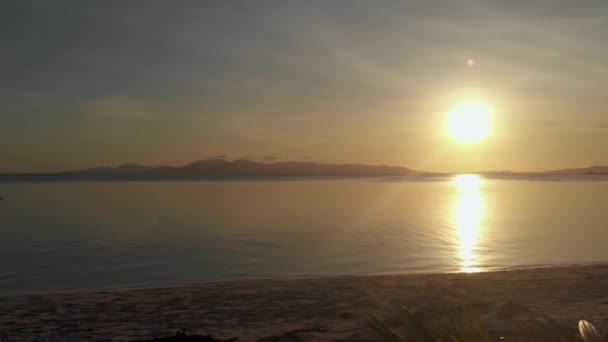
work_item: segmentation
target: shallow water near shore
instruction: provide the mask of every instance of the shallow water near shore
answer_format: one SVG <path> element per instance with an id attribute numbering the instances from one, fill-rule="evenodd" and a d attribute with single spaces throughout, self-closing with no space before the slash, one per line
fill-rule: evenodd
<path id="1" fill-rule="evenodd" d="M 25 183 L 0 185 L 0 272 L 0 295 L 182 285 L 202 282 L 334 275 L 436 272 L 474 272 L 522 266 L 599 262 L 608 261 L 608 181 L 602 178 L 526 179 L 493 179 L 474 176 L 432 179 L 394 178 L 171 182 Z"/>

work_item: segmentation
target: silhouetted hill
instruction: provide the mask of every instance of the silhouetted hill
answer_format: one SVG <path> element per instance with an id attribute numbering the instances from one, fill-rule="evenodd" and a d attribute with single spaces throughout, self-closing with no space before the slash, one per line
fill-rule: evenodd
<path id="1" fill-rule="evenodd" d="M 222 159 L 211 159 L 193 162 L 181 167 L 163 166 L 148 166 L 133 164 L 128 164 L 116 167 L 100 167 L 62 172 L 50 173 L 10 173 L 0 174 L 0 180 L 19 181 L 90 180 L 160 180 L 242 178 L 300 177 L 319 176 L 353 177 L 372 176 L 402 176 L 427 174 L 402 167 L 379 165 L 351 164 L 329 164 L 310 162 L 289 162 L 261 163 L 245 159 L 230 161 Z"/>
<path id="2" fill-rule="evenodd" d="M 571 175 L 608 175 L 608 166 L 597 165 L 584 168 L 569 168 L 555 170 L 544 172 L 548 174 Z"/>
<path id="3" fill-rule="evenodd" d="M 246 159 L 241 159 L 230 161 L 223 159 L 209 159 L 190 163 L 180 167 L 166 166 L 149 166 L 134 164 L 127 164 L 116 167 L 100 167 L 62 172 L 48 173 L 6 173 L 0 174 L 0 181 L 59 181 L 102 180 L 179 180 L 202 179 L 233 179 L 287 177 L 362 177 L 385 176 L 445 176 L 450 174 L 442 173 L 423 172 L 396 166 L 356 164 L 331 164 L 312 162 L 292 161 L 268 163 L 261 163 Z M 583 175 L 608 175 L 608 166 L 592 166 L 585 168 L 577 168 L 554 170 L 543 172 L 515 172 L 507 171 L 479 172 L 479 174 L 495 177 L 522 177 L 526 176 L 539 177 Z"/>
<path id="4" fill-rule="evenodd" d="M 199 161 L 188 164 L 183 167 L 174 169 L 171 173 L 181 176 L 192 177 L 200 176 L 223 177 L 274 177 L 297 176 L 368 176 L 391 175 L 407 175 L 418 174 L 420 173 L 403 167 L 398 167 L 379 165 L 349 164 L 327 164 L 311 162 L 290 162 L 260 163 L 245 159 L 241 159 L 233 161 L 228 161 L 221 159 L 206 160 Z"/>
<path id="5" fill-rule="evenodd" d="M 592 167 L 578 168 L 569 168 L 545 171 L 537 172 L 529 172 L 501 171 L 486 171 L 474 172 L 477 174 L 494 177 L 507 177 L 511 176 L 518 177 L 540 177 L 563 176 L 573 176 L 596 175 L 608 175 L 608 166 L 590 166 Z"/>

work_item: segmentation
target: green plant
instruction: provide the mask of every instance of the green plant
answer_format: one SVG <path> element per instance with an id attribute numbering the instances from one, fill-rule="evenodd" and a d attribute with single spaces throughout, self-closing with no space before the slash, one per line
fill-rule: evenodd
<path id="1" fill-rule="evenodd" d="M 578 324 L 579 332 L 583 339 L 587 342 L 608 342 L 608 328 L 601 335 L 594 325 L 589 322 L 585 320 L 580 320 Z"/>
<path id="2" fill-rule="evenodd" d="M 488 342 L 510 340 L 502 336 L 493 335 L 469 310 L 464 310 L 454 318 L 444 321 L 444 325 L 433 333 L 417 318 L 404 307 L 399 305 L 398 310 L 400 321 L 407 332 L 408 337 L 401 335 L 389 327 L 376 317 L 370 314 L 364 315 L 364 318 L 376 332 L 380 334 L 384 341 L 397 342 L 415 341 L 420 342 L 441 342 L 445 341 L 458 342 Z M 552 341 L 559 342 L 580 341 L 560 325 L 548 315 L 540 315 L 538 319 L 515 325 L 513 330 L 514 340 L 521 341 Z M 601 335 L 592 323 L 582 319 L 578 324 L 579 335 L 585 342 L 608 342 L 608 329 Z"/>
<path id="3" fill-rule="evenodd" d="M 487 342 L 494 341 L 489 332 L 481 324 L 478 319 L 473 318 L 472 314 L 468 311 L 463 313 L 462 319 L 445 324 L 441 330 L 436 332 L 435 336 L 426 328 L 422 322 L 403 306 L 397 307 L 399 317 L 410 338 L 402 336 L 384 324 L 379 319 L 372 315 L 365 315 L 364 317 L 377 332 L 382 336 L 385 341 L 402 342 L 413 340 L 419 342 L 454 341 L 452 342 L 467 341 L 472 341 Z"/>

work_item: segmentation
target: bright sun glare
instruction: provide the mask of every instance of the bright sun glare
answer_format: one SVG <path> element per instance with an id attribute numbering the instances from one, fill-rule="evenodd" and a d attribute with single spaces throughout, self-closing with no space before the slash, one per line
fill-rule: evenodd
<path id="1" fill-rule="evenodd" d="M 454 185 L 458 190 L 463 191 L 475 191 L 479 189 L 481 185 L 481 181 L 479 175 L 469 174 L 462 174 L 457 176 L 454 180 Z"/>
<path id="2" fill-rule="evenodd" d="M 454 110 L 450 112 L 447 124 L 447 128 L 450 135 L 455 141 L 462 143 L 475 143 L 480 141 L 487 137 L 490 133 L 490 112 L 488 108 L 478 103 L 465 103 L 455 108 Z"/>

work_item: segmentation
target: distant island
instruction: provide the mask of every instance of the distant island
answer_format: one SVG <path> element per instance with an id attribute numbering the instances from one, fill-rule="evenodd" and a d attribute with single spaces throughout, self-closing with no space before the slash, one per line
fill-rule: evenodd
<path id="1" fill-rule="evenodd" d="M 262 163 L 246 159 L 241 159 L 230 161 L 223 159 L 211 159 L 193 162 L 180 167 L 168 166 L 148 166 L 133 164 L 128 164 L 116 167 L 100 167 L 62 172 L 44 173 L 0 173 L 0 181 L 50 181 L 73 180 L 167 180 L 255 178 L 298 177 L 320 177 L 324 176 L 347 177 L 394 176 L 431 175 L 433 173 L 425 173 L 402 167 L 379 165 L 351 164 L 328 164 L 312 162 L 289 161 L 285 162 Z"/>
<path id="2" fill-rule="evenodd" d="M 169 166 L 147 166 L 135 164 L 127 164 L 116 167 L 100 167 L 60 172 L 34 173 L 0 173 L 0 181 L 44 181 L 113 180 L 185 180 L 208 179 L 241 179 L 264 178 L 297 177 L 366 177 L 389 176 L 410 176 L 431 177 L 448 176 L 454 174 L 421 171 L 399 166 L 355 164 L 332 164 L 312 162 L 294 161 L 265 163 L 244 159 L 230 161 L 223 159 L 209 159 L 190 163 L 181 167 Z M 555 170 L 540 172 L 483 171 L 475 173 L 490 176 L 560 176 L 567 175 L 608 175 L 608 166 L 592 166 L 585 168 L 576 168 Z"/>

